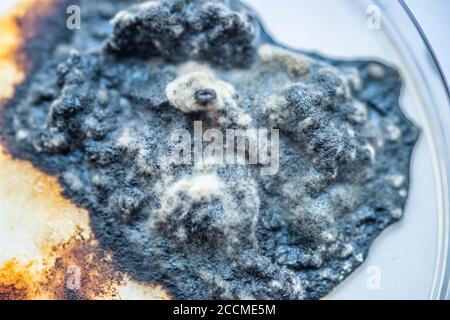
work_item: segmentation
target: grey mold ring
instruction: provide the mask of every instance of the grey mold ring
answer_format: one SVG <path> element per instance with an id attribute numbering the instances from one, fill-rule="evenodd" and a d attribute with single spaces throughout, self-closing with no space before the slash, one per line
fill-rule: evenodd
<path id="1" fill-rule="evenodd" d="M 161 1 L 111 1 L 107 7 L 97 2 L 81 1 L 89 13 L 84 29 L 54 51 L 51 59 L 35 72 L 25 88 L 6 108 L 4 134 L 8 148 L 14 156 L 32 161 L 39 168 L 58 177 L 68 198 L 89 211 L 94 232 L 101 245 L 112 252 L 115 264 L 136 280 L 163 285 L 176 299 L 317 299 L 326 295 L 363 262 L 373 241 L 387 226 L 401 219 L 408 192 L 410 159 L 419 131 L 402 113 L 398 102 L 402 81 L 396 69 L 374 61 L 338 61 L 281 47 L 268 37 L 256 15 L 238 1 L 165 0 Z M 226 131 L 265 128 L 279 130 L 279 168 L 273 175 L 261 174 L 262 163 L 219 164 L 208 162 L 189 164 L 171 162 L 180 141 L 169 139 L 175 131 L 193 133 L 200 120 L 204 130 Z M 190 154 L 196 142 L 187 140 Z M 248 162 L 248 152 L 241 156 Z"/>

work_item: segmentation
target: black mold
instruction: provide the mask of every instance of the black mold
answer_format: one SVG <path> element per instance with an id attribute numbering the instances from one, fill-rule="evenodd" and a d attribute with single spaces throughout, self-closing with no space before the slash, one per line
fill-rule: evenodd
<path id="1" fill-rule="evenodd" d="M 6 109 L 4 135 L 8 148 L 14 156 L 31 161 L 42 170 L 58 176 L 67 197 L 90 211 L 92 227 L 100 243 L 113 254 L 118 267 L 140 281 L 162 284 L 176 299 L 315 299 L 323 297 L 362 263 L 374 238 L 383 230 L 401 217 L 409 184 L 409 160 L 419 131 L 403 116 L 398 103 L 401 80 L 396 70 L 372 61 L 343 62 L 266 47 L 269 57 L 258 54 L 263 42 L 252 30 L 255 19 L 247 12 L 237 14 L 222 2 L 170 0 L 138 10 L 133 7 L 126 23 L 117 17 L 113 35 L 109 39 L 108 19 L 136 1 L 84 2 L 85 25 L 72 39 L 71 46 L 81 52 L 66 50 L 63 45 L 29 79 Z M 176 165 L 167 161 L 174 150 L 168 139 L 175 129 L 193 130 L 194 120 L 202 120 L 205 128 L 240 128 L 263 127 L 280 129 L 280 170 L 275 176 L 261 176 L 260 165 L 205 166 L 200 172 L 189 165 Z M 164 91 L 169 83 L 182 76 L 178 63 L 192 60 L 207 63 L 216 78 L 234 85 L 235 94 L 214 90 L 218 109 L 183 114 L 174 102 L 167 99 Z M 193 56 L 191 51 L 193 42 L 201 43 L 199 51 Z M 195 24 L 197 15 L 215 16 Z M 175 22 L 184 26 L 181 34 L 173 30 Z M 240 123 L 241 116 L 249 116 L 252 122 Z M 223 117 L 227 126 L 217 124 L 217 117 Z M 219 10 L 204 13 L 205 5 Z M 207 184 L 206 191 L 192 191 Z M 105 40 L 108 46 L 96 50 Z M 210 80 L 219 88 L 218 80 Z M 155 39 L 162 44 L 155 48 Z"/>

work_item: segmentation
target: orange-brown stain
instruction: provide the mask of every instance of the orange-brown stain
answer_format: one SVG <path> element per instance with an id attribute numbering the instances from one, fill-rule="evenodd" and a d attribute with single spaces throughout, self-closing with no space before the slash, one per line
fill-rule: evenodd
<path id="1" fill-rule="evenodd" d="M 33 167 L 29 162 L 11 158 L 0 144 L 0 300 L 55 299 L 169 299 L 170 297 L 161 287 L 151 286 L 133 281 L 125 274 L 116 270 L 111 262 L 111 254 L 103 250 L 94 238 L 91 230 L 87 211 L 79 208 L 61 195 L 61 187 L 55 177 L 49 176 Z M 0 17 L 0 104 L 13 96 L 15 87 L 23 80 L 30 68 L 23 50 L 23 43 L 32 37 L 34 28 L 31 24 L 43 15 L 51 14 L 53 0 L 21 0 L 12 11 Z M 31 12 L 33 16 L 31 22 L 23 18 Z"/>
<path id="2" fill-rule="evenodd" d="M 14 91 L 14 86 L 23 80 L 24 74 L 23 70 L 17 65 L 15 56 L 20 46 L 20 30 L 17 24 L 17 17 L 24 13 L 22 6 L 18 6 L 15 11 L 6 15 L 0 17 L 0 79 L 3 79 L 0 83 L 0 97 L 4 99 L 12 96 Z"/>
<path id="3" fill-rule="evenodd" d="M 28 69 L 26 56 L 21 50 L 23 41 L 29 39 L 34 35 L 35 29 L 26 25 L 32 23 L 34 19 L 38 19 L 43 16 L 51 13 L 53 8 L 52 6 L 55 0 L 19 0 L 10 12 L 0 15 L 0 80 L 0 99 L 3 100 L 12 97 L 15 86 L 23 80 Z M 30 19 L 25 19 L 26 14 L 30 15 Z M 32 18 L 30 13 L 32 11 Z"/>
<path id="4" fill-rule="evenodd" d="M 41 285 L 43 289 L 48 291 L 52 299 L 97 299 L 101 298 L 108 299 L 116 299 L 120 298 L 116 287 L 123 282 L 123 275 L 112 267 L 111 259 L 110 255 L 101 249 L 98 245 L 95 240 L 89 239 L 73 238 L 68 242 L 55 248 L 55 254 L 57 257 L 51 267 L 43 273 L 43 280 Z"/>
<path id="5" fill-rule="evenodd" d="M 4 264 L 0 269 L 0 300 L 22 300 L 29 299 L 33 295 L 34 287 L 34 282 L 32 273 L 30 271 L 31 267 L 32 267 L 30 263 L 23 265 L 15 259 L 12 259 Z"/>
<path id="6" fill-rule="evenodd" d="M 93 239 L 84 239 L 80 233 L 64 243 L 54 246 L 51 253 L 47 254 L 42 262 L 44 267 L 40 270 L 35 261 L 24 263 L 14 258 L 3 264 L 0 268 L 0 300 L 30 300 L 34 299 L 79 300 L 117 299 L 170 299 L 169 295 L 160 287 L 144 285 L 132 281 L 123 273 L 114 268 L 111 262 L 111 255 L 99 247 L 98 243 Z"/>
<path id="7" fill-rule="evenodd" d="M 0 299 L 4 300 L 45 299 L 69 299 L 73 300 L 88 299 L 119 299 L 117 286 L 123 283 L 124 276 L 113 268 L 108 254 L 99 248 L 94 240 L 85 240 L 75 237 L 65 243 L 54 247 L 54 253 L 46 257 L 49 261 L 44 261 L 45 267 L 40 272 L 34 262 L 22 263 L 15 259 L 8 260 L 0 269 Z"/>

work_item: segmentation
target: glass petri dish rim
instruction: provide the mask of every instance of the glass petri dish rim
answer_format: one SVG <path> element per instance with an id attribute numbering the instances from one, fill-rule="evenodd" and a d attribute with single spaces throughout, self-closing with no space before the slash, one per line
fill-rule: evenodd
<path id="1" fill-rule="evenodd" d="M 450 91 L 448 83 L 443 71 L 439 60 L 436 55 L 432 46 L 427 37 L 420 24 L 411 10 L 404 0 L 398 0 L 400 4 L 408 15 L 415 26 L 429 52 L 436 67 L 443 84 L 445 90 L 448 96 L 450 96 Z"/>
<path id="2" fill-rule="evenodd" d="M 448 85 L 439 62 L 428 40 L 416 18 L 404 1 L 373 0 L 368 2 L 374 3 L 380 7 L 383 13 L 383 23 L 387 24 L 385 32 L 404 58 L 408 70 L 412 73 L 412 78 L 415 82 L 415 87 L 420 92 L 426 118 L 421 126 L 423 130 L 430 130 L 433 140 L 429 141 L 434 151 L 434 165 L 438 204 L 438 219 L 439 223 L 437 232 L 438 239 L 434 277 L 429 299 L 450 299 L 449 281 L 450 277 L 450 251 L 450 215 L 449 194 L 450 186 L 449 182 L 450 164 L 450 98 Z"/>
<path id="3" fill-rule="evenodd" d="M 450 121 L 450 100 L 448 86 L 438 60 L 422 29 L 403 0 L 362 0 L 354 3 L 364 9 L 376 4 L 381 10 L 383 23 L 383 33 L 395 49 L 400 58 L 407 73 L 406 77 L 411 80 L 412 86 L 417 93 L 420 103 L 424 107 L 421 111 L 424 116 L 419 126 L 423 135 L 426 131 L 431 149 L 432 164 L 437 194 L 438 224 L 437 236 L 438 240 L 433 279 L 429 296 L 430 299 L 450 299 L 450 252 L 450 211 L 449 196 L 450 184 L 449 180 L 450 172 Z M 298 48 L 292 48 L 279 42 L 266 27 L 263 19 L 258 19 L 261 26 L 261 32 L 263 41 L 276 44 L 296 51 L 315 54 L 315 51 L 302 50 Z M 258 16 L 251 6 L 245 5 L 250 10 Z M 235 0 L 226 0 L 231 4 L 236 3 Z M 430 80 L 434 81 L 434 85 L 429 85 Z"/>

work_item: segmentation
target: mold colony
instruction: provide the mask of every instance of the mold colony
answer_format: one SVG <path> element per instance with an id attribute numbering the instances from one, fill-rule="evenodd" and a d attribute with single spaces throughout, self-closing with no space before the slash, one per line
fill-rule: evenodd
<path id="1" fill-rule="evenodd" d="M 93 231 L 102 248 L 111 254 L 111 263 L 137 281 L 160 284 L 176 298 L 195 299 L 251 298 L 270 299 L 313 299 L 323 297 L 362 263 L 374 238 L 386 227 L 400 218 L 406 200 L 410 154 L 417 137 L 417 130 L 402 114 L 398 104 L 401 80 L 394 69 L 373 61 L 342 62 L 291 51 L 262 41 L 256 18 L 238 2 L 168 0 L 159 2 L 147 2 L 127 7 L 132 1 L 111 2 L 110 6 L 86 2 L 89 14 L 85 27 L 66 45 L 55 50 L 52 59 L 36 72 L 24 95 L 7 106 L 5 135 L 8 147 L 14 156 L 32 161 L 39 168 L 58 177 L 68 198 L 89 211 Z M 213 164 L 205 160 L 189 165 L 172 162 L 177 142 L 170 139 L 174 131 L 182 129 L 192 132 L 196 121 L 201 121 L 204 129 L 215 129 L 225 133 L 229 129 L 243 130 L 261 128 L 280 129 L 279 170 L 271 175 L 260 174 L 261 164 Z M 232 150 L 248 161 L 249 154 Z M 106 22 L 114 16 L 110 33 Z"/>

